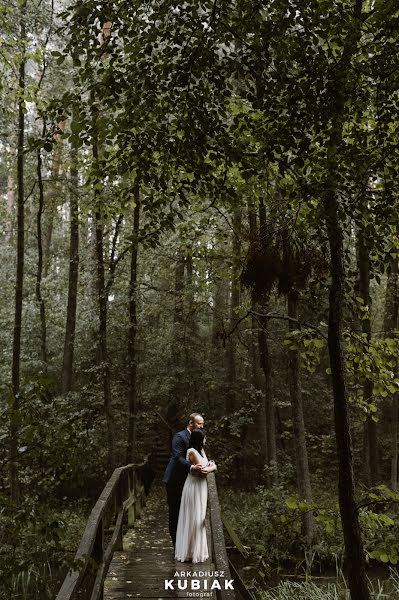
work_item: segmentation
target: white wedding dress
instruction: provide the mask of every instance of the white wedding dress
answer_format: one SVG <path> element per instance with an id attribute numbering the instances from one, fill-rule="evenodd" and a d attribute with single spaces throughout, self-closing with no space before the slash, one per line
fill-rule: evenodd
<path id="1" fill-rule="evenodd" d="M 182 562 L 189 561 L 195 563 L 203 562 L 209 557 L 206 534 L 205 519 L 207 504 L 207 481 L 206 477 L 194 476 L 189 473 L 186 479 L 183 489 L 179 514 L 176 539 L 175 554 L 175 559 Z M 189 451 L 194 451 L 203 465 L 205 466 L 209 463 L 206 455 L 200 454 L 197 450 L 190 448 L 186 454 L 186 459 L 188 460 Z"/>

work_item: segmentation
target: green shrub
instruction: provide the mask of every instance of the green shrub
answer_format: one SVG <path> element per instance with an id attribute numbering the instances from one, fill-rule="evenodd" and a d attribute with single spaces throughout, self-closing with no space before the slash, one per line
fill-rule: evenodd
<path id="1" fill-rule="evenodd" d="M 258 568 L 261 557 L 265 573 L 287 561 L 293 564 L 298 572 L 303 571 L 310 575 L 318 565 L 320 570 L 328 566 L 333 567 L 338 571 L 342 570 L 344 551 L 343 538 L 338 503 L 335 499 L 336 495 L 325 490 L 318 495 L 312 506 L 316 523 L 316 529 L 312 547 L 307 549 L 301 526 L 301 514 L 310 507 L 289 491 L 288 474 L 283 471 L 279 475 L 279 482 L 269 488 L 258 486 L 254 492 L 247 492 L 234 489 L 221 489 L 220 494 L 223 511 L 234 526 L 236 532 L 242 543 L 250 548 Z M 395 499 L 390 497 L 394 494 L 382 485 L 372 493 L 368 492 L 368 497 L 378 501 L 376 505 L 370 504 L 360 509 L 359 513 L 365 550 L 370 561 L 374 560 L 395 565 L 399 562 L 399 521 Z"/>
<path id="2" fill-rule="evenodd" d="M 54 598 L 54 592 L 59 585 L 59 579 L 72 563 L 75 553 L 87 519 L 87 509 L 80 504 L 66 510 L 55 511 L 45 506 L 32 496 L 25 496 L 17 512 L 5 498 L 0 499 L 4 509 L 0 512 L 0 522 L 2 557 L 0 564 L 0 600 L 9 600 L 13 598 L 21 600 Z"/>

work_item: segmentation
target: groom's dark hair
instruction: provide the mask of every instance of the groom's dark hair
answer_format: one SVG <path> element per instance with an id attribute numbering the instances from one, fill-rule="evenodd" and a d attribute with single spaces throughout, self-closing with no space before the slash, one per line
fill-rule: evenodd
<path id="1" fill-rule="evenodd" d="M 189 448 L 193 448 L 197 450 L 200 453 L 203 447 L 203 442 L 206 434 L 204 429 L 198 428 L 194 429 L 191 433 L 189 444 Z"/>

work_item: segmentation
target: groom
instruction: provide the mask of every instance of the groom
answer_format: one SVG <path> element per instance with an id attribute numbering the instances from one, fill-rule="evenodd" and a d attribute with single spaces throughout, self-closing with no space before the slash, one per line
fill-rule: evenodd
<path id="1" fill-rule="evenodd" d="M 171 457 L 164 474 L 163 481 L 166 485 L 168 508 L 169 506 L 169 531 L 174 547 L 176 542 L 176 533 L 182 493 L 185 481 L 189 471 L 193 475 L 201 476 L 202 464 L 192 465 L 186 459 L 186 455 L 189 444 L 192 429 L 204 428 L 204 418 L 198 413 L 192 413 L 189 418 L 187 428 L 175 434 L 172 441 L 172 452 Z"/>

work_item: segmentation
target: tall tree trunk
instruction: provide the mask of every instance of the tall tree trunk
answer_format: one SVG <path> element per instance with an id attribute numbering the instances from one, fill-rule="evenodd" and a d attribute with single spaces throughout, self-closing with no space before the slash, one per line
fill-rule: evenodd
<path id="1" fill-rule="evenodd" d="M 72 165 L 70 169 L 71 184 L 70 199 L 70 238 L 69 261 L 69 275 L 67 309 L 62 372 L 62 391 L 65 395 L 72 389 L 76 325 L 77 299 L 79 270 L 79 210 L 78 187 L 77 151 L 73 148 L 72 155 Z"/>
<path id="2" fill-rule="evenodd" d="M 259 418 L 257 422 L 258 428 L 258 432 L 260 443 L 260 457 L 264 465 L 268 460 L 268 441 L 267 422 L 265 402 L 265 395 L 262 386 L 261 378 L 259 370 L 259 357 L 260 359 L 258 335 L 261 335 L 259 322 L 253 313 L 251 316 L 251 342 L 250 346 L 252 373 L 253 384 L 255 389 L 259 394 L 258 396 L 260 404 Z M 257 215 L 255 209 L 249 206 L 248 212 L 249 234 L 251 244 L 258 244 L 259 230 L 258 232 Z M 254 313 L 259 312 L 256 301 L 252 293 L 251 302 L 251 309 Z"/>
<path id="3" fill-rule="evenodd" d="M 239 208 L 235 208 L 233 213 L 232 224 L 233 229 L 232 258 L 233 259 L 230 298 L 230 327 L 231 331 L 236 325 L 238 320 L 238 310 L 240 303 L 240 284 L 241 234 L 241 212 Z M 237 330 L 227 339 L 227 374 L 228 378 L 225 410 L 227 414 L 233 413 L 237 406 L 237 377 L 236 350 Z"/>
<path id="4" fill-rule="evenodd" d="M 47 335 L 46 316 L 45 303 L 43 297 L 41 288 L 43 271 L 43 251 L 42 228 L 42 218 L 44 207 L 44 192 L 42 176 L 42 163 L 41 150 L 39 147 L 37 154 L 37 174 L 39 194 L 39 205 L 37 215 L 37 232 L 38 258 L 36 280 L 36 300 L 38 304 L 40 313 L 40 336 L 41 358 L 45 372 L 47 372 L 48 355 L 47 354 Z M 45 132 L 45 128 L 44 126 L 43 135 Z"/>
<path id="5" fill-rule="evenodd" d="M 57 211 L 56 197 L 56 193 L 50 193 L 48 199 L 46 203 L 46 209 L 45 213 L 46 215 L 44 227 L 43 246 L 43 274 L 46 279 L 49 272 L 50 266 L 51 246 L 55 216 Z"/>
<path id="6" fill-rule="evenodd" d="M 182 379 L 182 354 L 185 342 L 184 337 L 184 303 L 183 299 L 184 293 L 184 276 L 185 260 L 183 254 L 180 251 L 176 253 L 174 280 L 174 293 L 175 299 L 173 319 L 173 326 L 171 356 L 171 368 L 174 373 L 174 382 L 171 388 L 170 397 L 167 409 L 167 420 L 173 431 L 180 425 L 179 418 L 179 414 L 182 400 L 184 396 L 184 382 Z"/>
<path id="7" fill-rule="evenodd" d="M 114 421 L 112 405 L 111 384 L 111 377 L 108 350 L 107 328 L 108 316 L 108 299 L 105 286 L 105 273 L 104 262 L 103 239 L 104 234 L 101 214 L 96 209 L 95 216 L 95 231 L 96 237 L 95 241 L 97 269 L 97 283 L 99 318 L 99 356 L 100 370 L 103 388 L 103 401 L 107 430 L 108 460 L 108 472 L 111 473 L 115 463 L 115 442 Z"/>
<path id="8" fill-rule="evenodd" d="M 12 362 L 12 387 L 13 397 L 10 410 L 10 435 L 9 458 L 9 468 L 11 499 L 18 505 L 20 498 L 20 486 L 18 470 L 18 435 L 20 415 L 20 405 L 19 397 L 20 387 L 21 347 L 22 313 L 23 295 L 24 269 L 25 234 L 24 211 L 25 194 L 24 187 L 24 154 L 25 120 L 24 111 L 25 73 L 26 63 L 25 48 L 23 48 L 19 71 L 18 129 L 17 164 L 17 254 L 14 321 Z M 22 44 L 26 43 L 26 16 L 27 0 L 25 0 L 20 7 L 20 35 Z"/>
<path id="9" fill-rule="evenodd" d="M 344 262 L 343 233 L 339 218 L 339 201 L 338 184 L 341 166 L 338 153 L 342 145 L 345 104 L 347 99 L 348 77 L 353 55 L 356 51 L 361 29 L 362 0 L 356 0 L 354 11 L 354 26 L 347 38 L 341 59 L 337 65 L 331 100 L 334 111 L 331 120 L 331 126 L 327 151 L 327 174 L 322 199 L 329 243 L 331 279 L 329 299 L 328 342 L 333 389 L 335 430 L 339 469 L 339 503 L 347 563 L 348 580 L 352 600 L 370 600 L 367 586 L 364 552 L 355 497 L 355 485 L 353 469 L 352 444 L 350 430 L 342 339 L 343 309 L 345 277 Z"/>
<path id="10" fill-rule="evenodd" d="M 212 336 L 213 356 L 220 356 L 221 341 L 225 327 L 225 320 L 227 316 L 228 293 L 229 293 L 227 280 L 222 278 L 217 278 L 214 291 L 213 298 L 212 332 Z"/>
<path id="11" fill-rule="evenodd" d="M 137 407 L 137 365 L 138 361 L 136 340 L 137 336 L 137 272 L 138 250 L 138 243 L 140 220 L 140 191 L 137 185 L 134 190 L 135 198 L 135 204 L 133 216 L 133 237 L 130 270 L 129 297 L 129 329 L 128 352 L 129 374 L 128 405 L 128 427 L 127 450 L 127 463 L 133 462 L 134 458 L 134 451 L 136 443 Z"/>
<path id="12" fill-rule="evenodd" d="M 267 457 L 266 464 L 272 469 L 268 473 L 267 479 L 269 484 L 276 478 L 277 472 L 277 459 L 275 409 L 272 374 L 272 368 L 268 338 L 268 320 L 259 316 L 258 329 L 258 340 L 260 361 L 264 376 L 264 402 L 261 408 L 260 418 L 266 423 Z M 267 244 L 267 234 L 266 209 L 262 200 L 259 205 L 259 243 L 263 245 Z M 261 314 L 267 314 L 267 304 L 265 298 L 260 304 Z"/>
<path id="13" fill-rule="evenodd" d="M 375 485 L 378 480 L 378 456 L 377 425 L 370 414 L 368 415 L 364 427 L 364 458 L 363 462 L 364 468 L 364 476 L 365 480 L 368 485 Z M 369 254 L 363 234 L 359 231 L 357 237 L 357 255 L 359 286 L 359 294 L 363 301 L 363 307 L 371 306 L 370 289 L 370 261 Z M 363 385 L 363 397 L 365 402 L 371 403 L 373 396 L 373 382 L 367 378 Z M 370 318 L 362 318 L 361 322 L 362 332 L 366 337 L 367 344 L 370 345 L 371 341 L 371 323 Z"/>
<path id="14" fill-rule="evenodd" d="M 257 421 L 258 434 L 260 443 L 260 457 L 263 464 L 267 464 L 269 455 L 268 445 L 268 433 L 273 436 L 273 420 L 271 424 L 267 417 L 266 389 L 271 387 L 271 382 L 264 388 L 262 385 L 262 380 L 259 367 L 262 366 L 264 376 L 265 372 L 264 364 L 261 359 L 259 338 L 264 336 L 264 334 L 256 317 L 252 314 L 251 319 L 251 361 L 253 385 L 258 395 L 259 403 L 259 418 Z M 252 299 L 251 309 L 255 312 L 262 312 L 258 308 L 257 303 Z M 267 345 L 267 337 L 264 343 Z M 272 454 L 276 449 L 272 448 Z M 267 365 L 265 370 L 269 371 Z M 268 429 L 268 424 L 271 425 Z"/>
<path id="15" fill-rule="evenodd" d="M 293 428 L 295 447 L 298 492 L 300 497 L 310 504 L 312 503 L 312 494 L 309 469 L 305 425 L 304 420 L 302 392 L 300 382 L 300 373 L 299 354 L 297 349 L 288 350 L 289 378 L 289 385 L 292 410 Z M 315 526 L 313 513 L 310 509 L 302 515 L 302 524 L 306 539 L 307 545 L 310 546 L 313 539 Z M 298 293 L 294 290 L 288 293 L 288 316 L 298 320 Z M 293 332 L 296 328 L 294 321 L 289 321 L 289 330 Z"/>
<path id="16" fill-rule="evenodd" d="M 398 399 L 396 395 L 391 399 L 391 486 L 394 491 L 398 491 L 398 420 L 399 416 L 398 403 Z"/>
<path id="17" fill-rule="evenodd" d="M 394 257 L 391 261 L 388 273 L 386 288 L 386 292 L 384 318 L 384 329 L 385 337 L 393 337 L 394 332 L 398 325 L 398 311 L 399 305 L 398 290 L 398 259 Z M 394 394 L 391 400 L 390 414 L 391 420 L 391 486 L 393 490 L 397 491 L 398 487 L 398 420 L 399 416 L 398 411 L 398 395 Z M 397 365 L 395 371 L 397 373 Z"/>
<path id="18" fill-rule="evenodd" d="M 53 157 L 51 169 L 51 186 L 49 192 L 46 196 L 46 202 L 44 223 L 43 232 L 43 277 L 47 278 L 50 265 L 51 247 L 55 216 L 57 212 L 58 198 L 58 191 L 56 187 L 56 183 L 63 169 L 62 164 L 62 155 L 64 140 L 58 133 L 55 137 L 57 142 L 54 147 Z M 65 127 L 65 120 L 57 125 L 63 131 Z"/>
<path id="19" fill-rule="evenodd" d="M 96 202 L 97 206 L 94 212 L 95 232 L 95 246 L 97 278 L 97 286 L 99 317 L 99 359 L 100 373 L 103 389 L 103 403 L 106 422 L 107 434 L 108 466 L 108 473 L 111 473 L 115 465 L 116 458 L 115 451 L 115 432 L 111 388 L 111 374 L 108 350 L 107 328 L 108 318 L 108 292 L 105 283 L 104 248 L 104 237 L 103 216 L 101 210 L 101 199 L 97 197 Z M 93 148 L 93 156 L 95 163 L 98 159 L 99 152 L 96 138 L 94 139 Z"/>
<path id="20" fill-rule="evenodd" d="M 344 369 L 344 362 L 342 342 L 342 309 L 344 290 L 343 235 L 338 218 L 338 207 L 335 177 L 338 177 L 338 171 L 333 163 L 334 147 L 329 150 L 330 174 L 329 181 L 324 200 L 331 257 L 331 266 L 332 282 L 330 287 L 329 306 L 328 341 L 333 388 L 335 428 L 337 450 L 339 466 L 339 504 L 344 537 L 348 571 L 349 584 L 353 600 L 369 600 L 365 571 L 364 553 L 355 498 L 355 489 L 353 467 L 352 446 L 349 423 L 348 402 Z M 336 134 L 332 138 L 332 144 L 337 147 Z"/>
<path id="21" fill-rule="evenodd" d="M 188 326 L 191 331 L 192 335 L 197 335 L 197 323 L 195 317 L 195 305 L 194 282 L 194 278 L 193 259 L 191 254 L 186 256 L 185 261 L 186 286 L 187 292 L 187 318 L 186 318 Z"/>
<path id="22" fill-rule="evenodd" d="M 210 364 L 212 381 L 217 383 L 212 386 L 211 396 L 212 404 L 212 409 L 216 417 L 222 417 L 225 413 L 225 402 L 223 396 L 225 392 L 226 355 L 223 349 L 222 337 L 225 330 L 225 321 L 227 317 L 228 307 L 228 280 L 218 277 L 214 285 L 213 300 L 212 327 L 212 336 L 210 352 Z"/>
<path id="23" fill-rule="evenodd" d="M 196 372 L 192 370 L 192 365 L 195 364 L 196 345 L 198 334 L 196 318 L 195 291 L 194 286 L 194 275 L 193 258 L 190 252 L 185 258 L 185 295 L 186 303 L 185 318 L 186 328 L 185 359 L 185 370 L 188 376 L 187 385 L 188 393 L 194 404 L 198 403 L 199 391 L 199 387 Z"/>
<path id="24" fill-rule="evenodd" d="M 267 457 L 266 464 L 272 470 L 267 473 L 267 479 L 269 484 L 276 479 L 277 473 L 276 469 L 277 465 L 276 431 L 275 416 L 275 409 L 273 393 L 272 370 L 268 340 L 268 320 L 259 316 L 258 338 L 260 361 L 264 376 L 265 383 L 264 392 L 264 402 L 261 406 L 260 417 L 264 423 L 266 420 L 266 425 Z M 265 303 L 261 303 L 261 313 L 264 314 L 268 311 Z"/>

